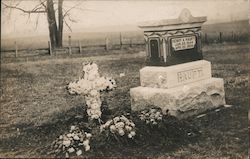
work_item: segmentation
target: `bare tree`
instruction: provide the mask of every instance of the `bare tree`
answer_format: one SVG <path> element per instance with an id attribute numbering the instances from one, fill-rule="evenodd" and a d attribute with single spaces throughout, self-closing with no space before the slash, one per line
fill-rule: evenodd
<path id="1" fill-rule="evenodd" d="M 64 22 L 71 31 L 70 25 L 66 22 L 66 16 L 71 22 L 75 22 L 70 16 L 69 11 L 75 8 L 80 4 L 78 4 L 72 7 L 67 10 L 63 9 L 63 0 L 39 0 L 36 6 L 35 6 L 28 10 L 21 7 L 20 6 L 20 5 L 22 1 L 1 1 L 2 6 L 3 4 L 4 9 L 8 8 L 9 9 L 15 9 L 20 11 L 26 14 L 30 17 L 31 14 L 46 14 L 48 23 L 49 35 L 52 47 L 53 48 L 58 48 L 62 47 L 63 31 L 63 23 L 64 25 Z M 56 15 L 56 11 L 58 12 L 58 21 L 57 23 Z M 58 5 L 56 10 L 55 7 L 56 3 Z M 38 21 L 38 19 L 36 24 L 37 26 Z"/>

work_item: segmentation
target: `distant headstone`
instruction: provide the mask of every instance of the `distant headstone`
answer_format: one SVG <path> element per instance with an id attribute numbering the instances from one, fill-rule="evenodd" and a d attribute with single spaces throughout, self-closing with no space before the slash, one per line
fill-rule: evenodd
<path id="1" fill-rule="evenodd" d="M 144 30 L 144 34 L 147 40 L 146 46 L 146 50 L 148 57 L 148 64 L 154 66 L 146 66 L 140 70 L 140 82 L 141 86 L 130 89 L 131 103 L 131 109 L 134 111 L 138 111 L 152 107 L 158 107 L 162 109 L 164 113 L 168 113 L 179 118 L 183 118 L 203 112 L 209 109 L 218 107 L 225 104 L 224 80 L 220 78 L 212 78 L 211 71 L 211 62 L 204 60 L 202 60 L 200 30 L 202 23 L 206 21 L 206 17 L 193 17 L 187 9 L 184 9 L 181 13 L 178 19 L 164 20 L 154 24 L 141 26 Z"/>
<path id="2" fill-rule="evenodd" d="M 193 17 L 188 9 L 183 9 L 181 13 L 178 18 L 174 19 L 170 19 L 158 21 L 145 22 L 138 26 L 144 30 L 144 37 L 146 42 L 147 64 L 151 65 L 160 66 L 158 65 L 167 66 L 172 65 L 199 60 L 203 58 L 202 54 L 201 45 L 201 25 L 206 21 L 206 17 Z"/>

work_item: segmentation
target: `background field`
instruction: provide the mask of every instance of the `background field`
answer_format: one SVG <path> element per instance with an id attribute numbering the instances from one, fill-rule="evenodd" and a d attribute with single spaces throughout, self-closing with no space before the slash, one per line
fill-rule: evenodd
<path id="1" fill-rule="evenodd" d="M 101 45 L 105 45 L 105 39 L 108 38 L 110 45 L 115 45 L 120 44 L 120 33 L 122 37 L 122 44 L 130 44 L 132 41 L 132 44 L 144 44 L 143 31 L 138 28 L 134 26 L 126 26 L 126 25 L 122 27 L 131 31 L 118 31 L 121 30 L 126 30 L 121 28 L 113 26 L 113 30 L 117 30 L 113 32 L 84 32 L 84 30 L 81 32 L 75 32 L 71 34 L 68 33 L 64 34 L 63 43 L 64 47 L 68 47 L 68 36 L 70 35 L 72 40 L 72 47 L 79 47 L 79 40 L 81 43 L 82 47 L 86 46 Z M 248 20 L 241 20 L 243 21 L 238 21 L 223 23 L 204 25 L 203 28 L 203 40 L 205 43 L 205 34 L 207 34 L 207 42 L 212 43 L 219 42 L 219 37 L 220 31 L 222 34 L 222 42 L 244 42 L 248 41 L 250 31 L 249 24 Z M 1 50 L 4 51 L 11 50 L 15 50 L 15 40 L 18 48 L 20 50 L 26 49 L 24 50 L 48 49 L 48 43 L 49 39 L 48 36 L 37 36 L 33 37 L 12 38 L 8 39 L 5 38 L 1 39 Z M 112 27 L 107 29 L 112 30 Z"/>
<path id="2" fill-rule="evenodd" d="M 60 134 L 66 131 L 72 123 L 76 123 L 79 119 L 76 117 L 82 115 L 82 108 L 84 104 L 83 96 L 73 96 L 68 94 L 65 87 L 69 82 L 77 79 L 81 74 L 81 63 L 85 61 L 94 61 L 99 65 L 100 73 L 105 76 L 111 76 L 117 81 L 118 87 L 114 91 L 104 94 L 102 97 L 112 114 L 118 114 L 124 111 L 130 111 L 130 104 L 129 89 L 139 85 L 139 70 L 144 66 L 145 52 L 141 47 L 128 50 L 113 50 L 105 55 L 100 52 L 96 52 L 95 56 L 87 55 L 89 56 L 80 55 L 51 57 L 47 56 L 42 61 L 37 59 L 30 62 L 2 63 L 1 68 L 1 87 L 0 140 L 0 157 L 48 157 L 47 153 L 42 151 L 47 146 Z M 240 44 L 219 44 L 206 45 L 203 49 L 204 58 L 212 62 L 212 73 L 214 77 L 224 78 L 227 104 L 232 104 L 233 106 L 229 108 L 222 107 L 216 110 L 206 112 L 204 117 L 198 118 L 194 117 L 186 120 L 186 124 L 195 127 L 200 133 L 196 140 L 187 142 L 179 141 L 176 147 L 169 149 L 158 144 L 152 145 L 145 145 L 145 147 L 130 147 L 119 145 L 114 145 L 109 150 L 96 149 L 86 154 L 86 156 L 95 157 L 142 157 L 167 158 L 247 158 L 248 142 L 248 119 L 247 115 L 249 107 L 249 93 L 250 63 L 249 59 L 250 51 L 250 47 L 248 43 Z M 119 73 L 125 73 L 125 77 L 119 77 Z"/>

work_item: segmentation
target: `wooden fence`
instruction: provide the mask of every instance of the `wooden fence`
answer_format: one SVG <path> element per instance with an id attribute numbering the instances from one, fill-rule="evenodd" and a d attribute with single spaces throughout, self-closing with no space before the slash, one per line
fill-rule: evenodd
<path id="1" fill-rule="evenodd" d="M 1 55 L 3 58 L 6 57 L 20 57 L 29 56 L 46 55 L 50 55 L 67 54 L 71 55 L 72 54 L 79 53 L 81 54 L 87 52 L 85 51 L 93 50 L 97 50 L 106 51 L 113 50 L 136 47 L 145 45 L 144 44 L 143 38 L 142 36 L 140 40 L 131 38 L 124 38 L 120 32 L 119 36 L 119 40 L 120 41 L 115 44 L 111 44 L 109 40 L 113 40 L 106 37 L 104 38 L 103 43 L 104 44 L 98 45 L 83 45 L 82 41 L 80 40 L 72 40 L 72 36 L 68 36 L 67 43 L 68 41 L 67 45 L 60 49 L 53 49 L 51 45 L 50 41 L 48 41 L 48 47 L 46 48 L 37 49 L 33 50 L 25 49 L 18 49 L 18 44 L 16 41 L 14 42 L 15 48 L 14 50 L 1 50 Z M 202 40 L 203 44 L 209 45 L 215 43 L 236 42 L 247 42 L 249 39 L 249 35 L 247 34 L 233 33 L 235 32 L 228 33 L 224 33 L 221 32 L 217 33 L 204 33 L 202 36 Z"/>

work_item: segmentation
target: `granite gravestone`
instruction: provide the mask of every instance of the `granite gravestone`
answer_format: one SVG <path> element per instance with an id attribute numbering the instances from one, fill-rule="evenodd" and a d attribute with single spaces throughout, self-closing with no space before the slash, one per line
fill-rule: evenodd
<path id="1" fill-rule="evenodd" d="M 211 63 L 203 59 L 202 61 L 200 32 L 201 24 L 206 21 L 206 17 L 192 17 L 190 13 L 187 9 L 184 9 L 178 19 L 165 20 L 163 24 L 143 26 L 144 30 L 147 35 L 148 42 L 146 44 L 148 59 L 149 64 L 155 66 L 146 66 L 140 70 L 140 82 L 141 86 L 130 89 L 131 103 L 131 109 L 134 111 L 138 111 L 146 109 L 150 107 L 158 107 L 162 109 L 164 114 L 165 113 L 169 112 L 170 114 L 179 118 L 183 118 L 200 113 L 208 109 L 215 108 L 225 104 L 224 80 L 220 78 L 212 78 L 211 71 Z M 164 32 L 158 35 L 160 29 Z"/>
<path id="2" fill-rule="evenodd" d="M 174 19 L 170 19 L 158 21 L 144 22 L 138 26 L 144 30 L 144 36 L 146 43 L 147 65 L 151 65 L 160 66 L 158 65 L 166 66 L 188 62 L 202 59 L 201 40 L 201 25 L 206 21 L 206 17 L 193 17 L 188 9 L 183 9 L 181 13 L 178 18 Z"/>

